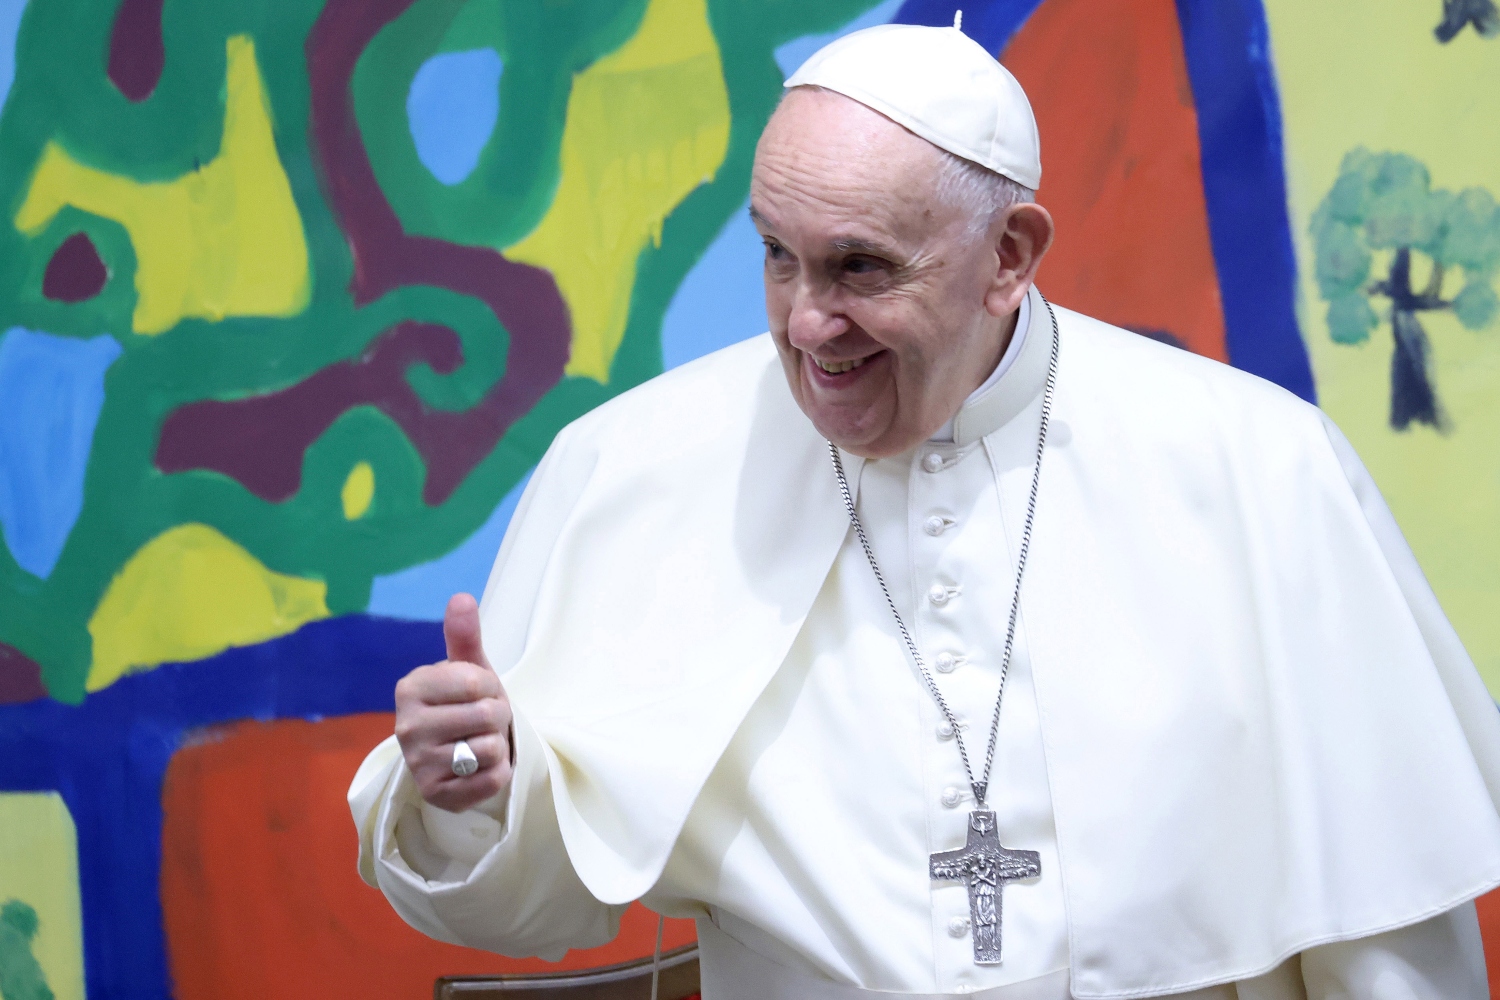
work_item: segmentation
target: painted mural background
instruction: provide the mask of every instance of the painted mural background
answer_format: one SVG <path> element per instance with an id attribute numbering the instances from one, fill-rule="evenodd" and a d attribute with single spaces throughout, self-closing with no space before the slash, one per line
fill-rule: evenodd
<path id="1" fill-rule="evenodd" d="M 453 590 L 480 590 L 525 479 L 558 428 L 603 400 L 672 366 L 763 330 L 759 243 L 743 211 L 754 143 L 787 74 L 835 33 L 885 21 L 951 24 L 953 0 L 0 0 L 0 993 L 4 999 L 427 995 L 435 975 L 543 968 L 438 944 L 411 932 L 357 876 L 343 790 L 364 752 L 390 730 L 391 686 L 410 666 L 442 656 L 440 611 Z M 1293 0 L 968 0 L 964 29 L 1011 66 L 1033 99 L 1043 136 L 1044 200 L 1060 227 L 1040 283 L 1056 301 L 1252 371 L 1322 403 L 1363 454 L 1492 690 L 1500 693 L 1500 235 L 1499 194 L 1500 21 L 1486 0 L 1380 0 L 1349 10 Z M 636 909 L 614 945 L 568 958 L 583 967 L 649 951 L 650 917 Z"/>

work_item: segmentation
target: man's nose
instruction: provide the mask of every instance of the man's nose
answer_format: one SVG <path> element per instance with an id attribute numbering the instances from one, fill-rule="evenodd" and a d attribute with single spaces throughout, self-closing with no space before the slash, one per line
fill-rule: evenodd
<path id="1" fill-rule="evenodd" d="M 791 345 L 802 351 L 814 353 L 821 347 L 849 330 L 852 324 L 844 314 L 838 310 L 830 295 L 825 291 L 810 287 L 805 283 L 800 283 L 788 318 L 788 338 Z"/>

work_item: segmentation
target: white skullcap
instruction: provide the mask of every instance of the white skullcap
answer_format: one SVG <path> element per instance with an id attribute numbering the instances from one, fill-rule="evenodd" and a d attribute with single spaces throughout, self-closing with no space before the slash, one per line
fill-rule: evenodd
<path id="1" fill-rule="evenodd" d="M 869 107 L 944 150 L 988 168 L 1034 190 L 1040 185 L 1041 170 L 1038 133 L 1031 106 L 1018 81 L 987 50 L 956 28 L 887 24 L 856 31 L 833 41 L 812 55 L 785 83 L 785 87 L 817 86 L 842 94 Z"/>

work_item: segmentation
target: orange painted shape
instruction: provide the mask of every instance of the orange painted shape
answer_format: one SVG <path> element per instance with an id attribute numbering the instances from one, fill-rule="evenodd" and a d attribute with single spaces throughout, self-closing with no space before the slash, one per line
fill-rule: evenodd
<path id="1" fill-rule="evenodd" d="M 357 837 L 344 800 L 347 787 L 365 753 L 393 730 L 393 716 L 374 713 L 313 722 L 244 723 L 207 732 L 173 756 L 164 786 L 161 893 L 176 1000 L 264 1000 L 268 997 L 317 996 L 332 998 L 428 997 L 438 976 L 590 968 L 652 954 L 656 917 L 637 904 L 626 913 L 619 936 L 606 947 L 570 952 L 561 963 L 513 959 L 436 942 L 405 925 L 380 894 L 363 883 L 356 872 Z M 695 940 L 692 921 L 668 920 L 665 947 L 673 948 Z"/>
<path id="2" fill-rule="evenodd" d="M 1488 971 L 1489 992 L 1492 997 L 1500 998 L 1500 890 L 1495 890 L 1475 900 L 1483 939 L 1485 957 Z"/>
<path id="3" fill-rule="evenodd" d="M 1011 41 L 1001 59 L 1023 85 L 1033 104 L 1042 140 L 1043 178 L 1038 197 L 1057 222 L 1057 239 L 1039 274 L 1038 285 L 1060 304 L 1124 327 L 1165 331 L 1196 352 L 1225 361 L 1224 324 L 1202 183 L 1196 114 L 1173 0 L 1139 0 L 1126 4 L 1101 4 L 1094 0 L 1045 0 Z"/>

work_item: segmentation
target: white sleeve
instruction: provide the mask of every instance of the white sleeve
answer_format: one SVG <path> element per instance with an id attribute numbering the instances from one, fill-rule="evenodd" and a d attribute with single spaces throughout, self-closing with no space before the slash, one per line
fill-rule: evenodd
<path id="1" fill-rule="evenodd" d="M 1301 954 L 1301 967 L 1308 1000 L 1488 1000 L 1489 995 L 1482 941 L 1474 905 L 1470 902 L 1420 923 L 1366 938 L 1315 947 Z"/>
<path id="2" fill-rule="evenodd" d="M 423 802 L 393 736 L 374 749 L 360 768 L 349 791 L 350 808 L 360 835 L 360 872 L 365 881 L 380 888 L 398 914 L 412 926 L 436 939 L 517 957 L 561 958 L 566 949 L 602 945 L 615 937 L 625 906 L 606 906 L 594 898 L 578 878 L 568 858 L 558 827 L 544 750 L 522 712 L 515 711 L 516 768 L 507 803 L 501 797 L 461 814 L 446 813 Z"/>

